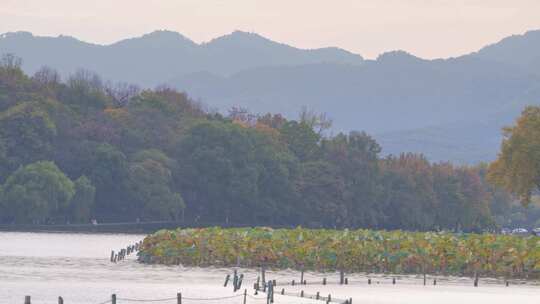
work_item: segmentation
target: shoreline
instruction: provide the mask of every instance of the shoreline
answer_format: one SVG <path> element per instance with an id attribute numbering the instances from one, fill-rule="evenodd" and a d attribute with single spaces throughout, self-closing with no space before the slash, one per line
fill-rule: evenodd
<path id="1" fill-rule="evenodd" d="M 104 233 L 147 234 L 151 234 L 163 229 L 170 230 L 192 228 L 206 228 L 210 227 L 231 228 L 241 228 L 268 227 L 268 225 L 261 226 L 252 224 L 234 223 L 201 222 L 183 221 L 146 221 L 144 222 L 123 222 L 109 223 L 87 224 L 0 224 L 0 232 L 35 232 L 76 233 Z M 296 226 L 271 225 L 273 229 L 289 228 L 294 229 Z"/>
<path id="2" fill-rule="evenodd" d="M 0 224 L 0 232 L 25 232 L 48 233 L 83 233 L 108 234 L 112 233 L 135 234 L 150 234 L 162 229 L 173 229 L 190 227 L 189 223 L 177 222 L 151 221 L 153 222 L 131 222 L 109 223 L 87 224 L 45 224 L 41 225 L 27 224 Z"/>

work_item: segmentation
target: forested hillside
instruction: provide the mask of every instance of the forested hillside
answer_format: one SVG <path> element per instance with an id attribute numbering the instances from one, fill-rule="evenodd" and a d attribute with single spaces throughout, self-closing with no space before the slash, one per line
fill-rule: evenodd
<path id="1" fill-rule="evenodd" d="M 325 116 L 307 110 L 302 112 L 298 120 L 285 119 L 281 114 L 255 115 L 235 107 L 225 116 L 207 110 L 184 94 L 165 86 L 150 90 L 141 90 L 133 86 L 104 84 L 98 75 L 81 70 L 62 81 L 60 75 L 50 68 L 42 68 L 32 76 L 24 75 L 18 57 L 7 55 L 2 58 L 0 69 L 0 221 L 9 223 L 86 222 L 95 217 L 98 221 L 175 220 L 221 223 L 256 223 L 260 225 L 301 225 L 315 227 L 361 227 L 422 230 L 455 228 L 469 230 L 493 227 L 495 223 L 492 209 L 501 214 L 510 208 L 508 194 L 487 185 L 484 180 L 485 167 L 456 166 L 449 163 L 431 163 L 416 153 L 382 158 L 380 145 L 366 133 L 356 131 L 325 137 L 330 122 Z"/>
<path id="2" fill-rule="evenodd" d="M 540 30 L 509 37 L 472 53 L 453 58 L 426 60 L 402 51 L 391 51 L 383 54 L 375 60 L 365 60 L 359 55 L 337 48 L 305 50 L 272 41 L 254 33 L 234 32 L 199 45 L 177 32 L 159 31 L 107 45 L 98 45 L 84 42 L 72 37 L 40 37 L 24 32 L 0 34 L 0 53 L 13 53 L 25 58 L 24 71 L 33 75 L 43 64 L 56 68 L 64 79 L 81 67 L 99 73 L 104 79 L 134 83 L 146 88 L 165 83 L 181 91 L 186 91 L 196 100 L 201 99 L 210 107 L 225 115 L 232 106 L 247 108 L 256 113 L 280 113 L 288 119 L 294 119 L 303 105 L 316 111 L 326 113 L 335 120 L 333 132 L 346 132 L 359 129 L 365 130 L 384 145 L 381 154 L 386 155 L 410 151 L 423 154 L 431 161 L 451 161 L 462 164 L 474 164 L 495 159 L 501 137 L 498 131 L 517 117 L 523 106 L 540 103 Z"/>

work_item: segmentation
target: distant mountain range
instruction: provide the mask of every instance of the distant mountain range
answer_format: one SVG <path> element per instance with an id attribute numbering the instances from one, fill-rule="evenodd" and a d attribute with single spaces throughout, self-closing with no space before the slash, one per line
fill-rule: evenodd
<path id="1" fill-rule="evenodd" d="M 203 44 L 198 44 L 178 33 L 169 31 L 156 31 L 137 38 L 126 39 L 106 46 L 87 43 L 68 36 L 50 37 L 38 37 L 26 32 L 7 33 L 0 36 L 0 51 L 14 53 L 23 58 L 26 71 L 33 72 L 46 63 L 66 75 L 81 67 L 97 72 L 105 78 L 130 82 L 146 86 L 153 86 L 164 83 L 171 79 L 193 73 L 205 72 L 221 76 L 228 76 L 240 71 L 266 66 L 280 66 L 309 64 L 325 62 L 357 65 L 364 61 L 361 56 L 336 48 L 327 48 L 311 50 L 304 50 L 274 42 L 256 34 L 237 31 Z"/>
<path id="2" fill-rule="evenodd" d="M 167 31 L 157 31 L 138 38 L 127 39 L 107 46 L 86 43 L 71 37 L 37 37 L 25 32 L 9 33 L 0 36 L 0 53 L 12 52 L 23 58 L 25 71 L 32 73 L 43 65 L 51 66 L 65 76 L 80 68 L 90 69 L 111 80 L 132 82 L 144 86 L 152 86 L 167 83 L 187 92 L 193 97 L 201 100 L 210 107 L 225 111 L 232 106 L 244 106 L 255 112 L 279 112 L 294 119 L 303 105 L 316 111 L 325 112 L 334 120 L 334 131 L 365 130 L 374 135 L 383 147 L 383 153 L 422 152 L 433 161 L 448 160 L 465 163 L 493 160 L 501 142 L 500 128 L 514 120 L 526 104 L 540 104 L 540 31 L 530 31 L 523 35 L 511 36 L 471 54 L 449 59 L 424 60 L 402 51 L 384 53 L 375 60 L 365 60 L 359 55 L 337 48 L 305 50 L 274 42 L 259 35 L 238 31 L 202 44 L 197 44 L 178 33 Z"/>

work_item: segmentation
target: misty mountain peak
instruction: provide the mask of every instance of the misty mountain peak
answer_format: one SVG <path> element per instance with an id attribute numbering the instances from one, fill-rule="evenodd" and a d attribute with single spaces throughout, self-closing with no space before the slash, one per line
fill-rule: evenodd
<path id="1" fill-rule="evenodd" d="M 208 47 L 229 47 L 236 46 L 234 47 L 243 46 L 249 46 L 251 47 L 255 45 L 279 45 L 279 43 L 270 40 L 258 34 L 242 31 L 237 30 L 229 34 L 213 39 L 204 45 Z"/>
<path id="2" fill-rule="evenodd" d="M 178 32 L 166 30 L 157 30 L 142 36 L 123 40 L 116 43 L 113 45 L 139 45 L 143 46 L 148 45 L 154 45 L 175 47 L 190 46 L 192 47 L 197 45 L 193 41 Z"/>
<path id="3" fill-rule="evenodd" d="M 507 37 L 496 43 L 487 46 L 472 54 L 475 57 L 480 57 L 492 61 L 514 65 L 530 71 L 536 74 L 540 74 L 540 54 L 538 50 L 540 47 L 540 30 L 531 30 L 522 35 L 514 35 Z"/>
<path id="4" fill-rule="evenodd" d="M 424 60 L 422 59 L 402 50 L 396 50 L 394 51 L 386 52 L 382 54 L 377 57 L 377 62 L 395 64 L 401 64 L 405 63 L 418 62 Z"/>
<path id="5" fill-rule="evenodd" d="M 192 41 L 179 33 L 174 31 L 164 30 L 157 30 L 152 32 L 151 32 L 142 36 L 141 39 L 145 39 L 174 40 L 187 40 Z"/>

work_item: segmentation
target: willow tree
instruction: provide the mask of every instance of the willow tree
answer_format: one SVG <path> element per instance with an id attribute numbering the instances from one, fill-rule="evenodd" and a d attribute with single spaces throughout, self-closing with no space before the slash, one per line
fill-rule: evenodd
<path id="1" fill-rule="evenodd" d="M 40 161 L 20 168 L 7 178 L 6 182 L 3 187 L 2 201 L 7 215 L 17 222 L 30 222 L 39 223 L 44 221 L 48 218 L 68 209 L 71 199 L 75 193 L 74 184 L 53 162 L 47 161 Z"/>

